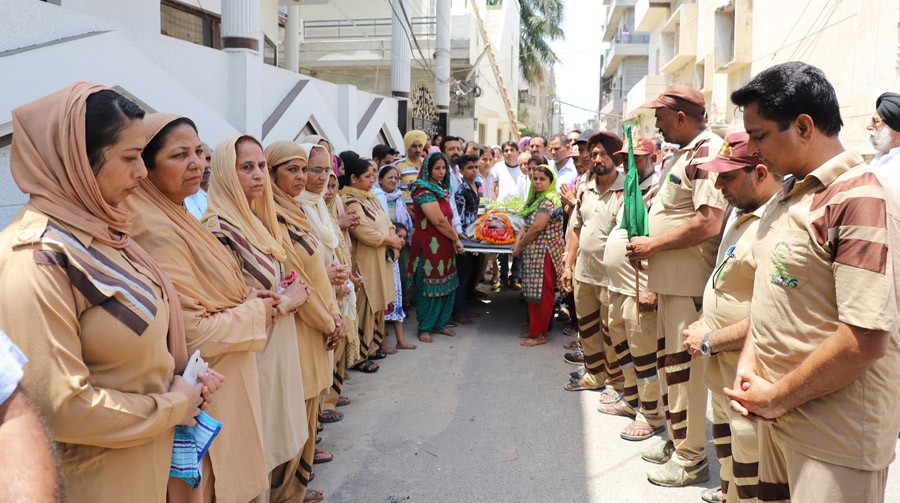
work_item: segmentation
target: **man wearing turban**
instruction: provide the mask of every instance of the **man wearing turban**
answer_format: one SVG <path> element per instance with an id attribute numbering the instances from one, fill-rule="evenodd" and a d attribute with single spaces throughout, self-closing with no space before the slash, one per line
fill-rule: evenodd
<path id="1" fill-rule="evenodd" d="M 404 202 L 411 207 L 412 202 L 409 189 L 409 184 L 418 177 L 424 159 L 425 145 L 429 140 L 428 136 L 424 131 L 418 130 L 410 130 L 404 136 L 404 144 L 406 151 L 406 159 L 397 163 L 396 165 L 400 173 L 400 189 L 401 187 Z"/>
<path id="2" fill-rule="evenodd" d="M 870 170 L 894 185 L 900 188 L 900 94 L 889 92 L 880 95 L 876 101 L 876 110 L 867 127 L 870 133 L 870 140 L 876 151 L 876 156 L 870 165 Z"/>

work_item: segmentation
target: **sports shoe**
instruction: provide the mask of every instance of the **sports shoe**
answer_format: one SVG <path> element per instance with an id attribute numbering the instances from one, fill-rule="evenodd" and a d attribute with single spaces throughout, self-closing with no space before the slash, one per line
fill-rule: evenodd
<path id="1" fill-rule="evenodd" d="M 642 450 L 641 457 L 646 461 L 657 464 L 663 464 L 669 461 L 674 450 L 674 443 L 670 440 L 655 442 L 654 444 Z"/>
<path id="2" fill-rule="evenodd" d="M 669 461 L 662 465 L 651 470 L 647 474 L 648 480 L 653 484 L 665 487 L 681 487 L 709 481 L 709 469 L 706 459 L 694 465 L 688 466 L 683 466 L 677 463 L 674 459 L 670 459 Z"/>
<path id="3" fill-rule="evenodd" d="M 574 352 L 565 354 L 564 359 L 567 363 L 575 365 L 584 365 L 584 355 L 583 351 L 579 350 Z"/>

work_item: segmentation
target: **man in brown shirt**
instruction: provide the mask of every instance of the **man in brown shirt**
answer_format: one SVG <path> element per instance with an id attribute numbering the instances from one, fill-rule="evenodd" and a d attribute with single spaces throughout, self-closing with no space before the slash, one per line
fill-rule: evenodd
<path id="1" fill-rule="evenodd" d="M 667 88 L 656 100 L 646 103 L 643 107 L 656 109 L 657 125 L 666 140 L 682 145 L 662 174 L 658 195 L 649 211 L 649 237 L 633 237 L 627 249 L 631 260 L 649 259 L 649 290 L 658 294 L 658 315 L 657 326 L 665 340 L 665 353 L 659 365 L 660 380 L 665 386 L 663 398 L 671 444 L 652 445 L 641 456 L 646 460 L 664 465 L 647 473 L 653 484 L 677 487 L 705 481 L 709 478 L 705 450 L 705 419 L 707 391 L 699 375 L 692 374 L 692 357 L 682 346 L 682 332 L 700 316 L 704 286 L 713 268 L 727 204 L 722 195 L 714 186 L 716 174 L 699 169 L 699 165 L 712 159 L 722 146 L 722 139 L 710 131 L 706 125 L 705 102 L 701 92 L 687 86 L 674 85 Z"/>
<path id="2" fill-rule="evenodd" d="M 701 165 L 701 169 L 717 173 L 716 186 L 732 206 L 719 248 L 716 268 L 706 284 L 703 302 L 704 316 L 684 332 L 684 346 L 696 360 L 702 358 L 705 365 L 704 381 L 713 393 L 711 397 L 713 426 L 712 430 L 717 456 L 720 462 L 721 500 L 727 495 L 727 501 L 755 502 L 758 482 L 758 463 L 757 432 L 754 424 L 730 410 L 728 398 L 722 388 L 732 385 L 737 369 L 737 361 L 747 333 L 756 264 L 752 256 L 752 247 L 756 237 L 759 221 L 766 204 L 781 188 L 782 176 L 770 172 L 760 159 L 747 151 L 748 136 L 745 131 L 729 134 L 715 161 Z M 704 497 L 707 501 L 714 499 L 711 489 Z"/>
<path id="3" fill-rule="evenodd" d="M 756 263 L 749 335 L 741 355 L 734 387 L 727 390 L 733 410 L 760 422 L 760 478 L 758 496 L 760 501 L 810 501 L 883 502 L 888 467 L 894 458 L 895 443 L 900 427 L 900 388 L 900 347 L 898 343 L 898 278 L 894 264 L 900 239 L 900 197 L 895 188 L 883 184 L 867 168 L 858 154 L 845 151 L 838 137 L 842 122 L 836 94 L 821 70 L 805 63 L 789 62 L 766 69 L 745 86 L 731 94 L 732 102 L 741 107 L 751 146 L 772 170 L 787 176 L 781 193 L 769 204 L 761 219 L 752 254 Z"/>

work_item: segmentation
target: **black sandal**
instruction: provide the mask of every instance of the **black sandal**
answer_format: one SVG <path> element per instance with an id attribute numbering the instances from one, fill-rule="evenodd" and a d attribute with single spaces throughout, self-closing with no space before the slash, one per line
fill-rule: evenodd
<path id="1" fill-rule="evenodd" d="M 380 367 L 374 362 L 370 360 L 366 360 L 361 363 L 354 367 L 354 369 L 364 373 L 372 373 L 377 372 Z"/>
<path id="2" fill-rule="evenodd" d="M 380 350 L 376 351 L 373 355 L 369 357 L 369 360 L 379 360 L 383 359 L 387 357 L 387 354 Z"/>

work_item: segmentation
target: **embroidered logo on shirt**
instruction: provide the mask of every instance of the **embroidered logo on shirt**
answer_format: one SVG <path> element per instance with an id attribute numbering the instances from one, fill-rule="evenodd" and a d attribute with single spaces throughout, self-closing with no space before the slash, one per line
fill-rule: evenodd
<path id="1" fill-rule="evenodd" d="M 770 282 L 778 286 L 783 286 L 793 288 L 799 287 L 799 280 L 789 270 L 785 263 L 786 259 L 792 255 L 792 251 L 789 245 L 783 242 L 779 242 L 774 248 L 771 259 L 773 270 L 770 276 Z"/>

